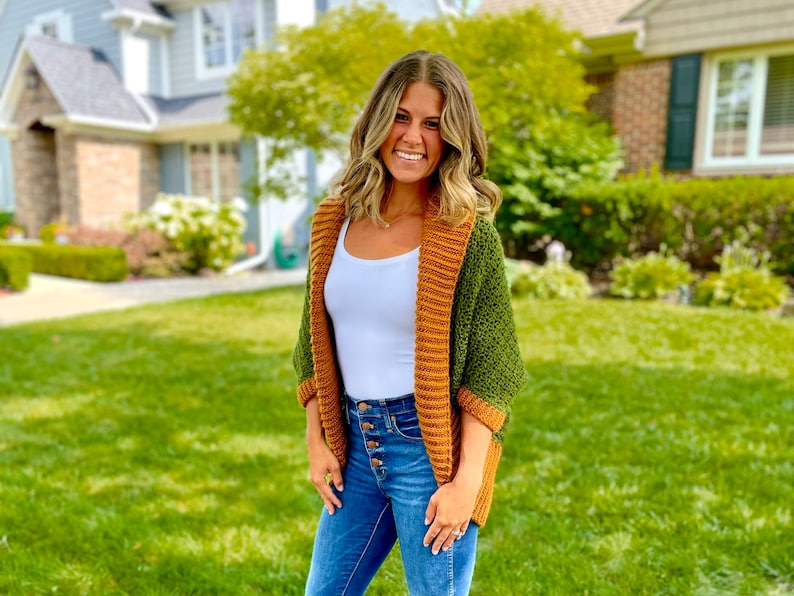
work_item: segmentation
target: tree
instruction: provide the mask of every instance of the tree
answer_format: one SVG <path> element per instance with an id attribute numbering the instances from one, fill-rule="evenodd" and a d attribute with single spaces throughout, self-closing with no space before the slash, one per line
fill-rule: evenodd
<path id="1" fill-rule="evenodd" d="M 270 138 L 269 168 L 276 167 L 290 151 L 302 147 L 345 154 L 350 129 L 379 73 L 393 60 L 412 49 L 420 48 L 443 53 L 456 62 L 469 79 L 490 144 L 489 177 L 502 187 L 506 199 L 496 223 L 516 253 L 543 229 L 538 225 L 554 212 L 553 200 L 585 180 L 610 178 L 619 165 L 617 144 L 604 126 L 595 126 L 583 106 L 592 89 L 582 81 L 583 71 L 575 52 L 576 36 L 534 9 L 508 15 L 446 17 L 409 24 L 382 6 L 355 5 L 327 12 L 314 27 L 281 29 L 275 47 L 247 52 L 229 83 L 231 119 L 246 132 Z"/>

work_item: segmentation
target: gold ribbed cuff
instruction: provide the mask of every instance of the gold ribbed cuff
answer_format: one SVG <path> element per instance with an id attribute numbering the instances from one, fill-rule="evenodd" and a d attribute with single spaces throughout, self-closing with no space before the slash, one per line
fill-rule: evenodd
<path id="1" fill-rule="evenodd" d="M 505 419 L 505 414 L 500 411 L 496 408 L 485 402 L 475 394 L 462 385 L 458 392 L 458 402 L 461 408 L 476 418 L 485 425 L 493 432 L 499 431 L 503 426 Z"/>

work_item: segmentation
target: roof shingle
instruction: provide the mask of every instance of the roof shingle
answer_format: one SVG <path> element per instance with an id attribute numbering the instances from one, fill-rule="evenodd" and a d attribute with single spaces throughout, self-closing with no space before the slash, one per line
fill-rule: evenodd
<path id="1" fill-rule="evenodd" d="M 477 12 L 500 14 L 525 9 L 536 6 L 550 16 L 559 18 L 568 28 L 580 31 L 585 38 L 599 37 L 605 35 L 616 33 L 635 28 L 633 24 L 620 22 L 621 18 L 642 2 L 642 0 L 483 0 Z"/>

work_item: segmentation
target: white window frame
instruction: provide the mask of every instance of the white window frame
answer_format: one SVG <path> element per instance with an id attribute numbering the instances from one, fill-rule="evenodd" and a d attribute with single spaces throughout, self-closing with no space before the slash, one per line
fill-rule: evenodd
<path id="1" fill-rule="evenodd" d="M 196 79 L 203 80 L 225 77 L 231 74 L 236 69 L 236 62 L 232 61 L 233 51 L 231 0 L 217 0 L 209 2 L 205 2 L 193 8 L 194 49 L 196 72 Z M 205 66 L 205 59 L 203 37 L 202 8 L 212 5 L 222 5 L 224 9 L 225 62 L 221 65 L 212 67 Z M 259 46 L 264 42 L 265 34 L 264 4 L 262 0 L 254 0 L 254 21 L 255 45 Z"/>
<path id="2" fill-rule="evenodd" d="M 45 35 L 45 28 L 49 25 L 55 25 L 57 33 L 57 39 L 69 43 L 73 42 L 72 15 L 61 9 L 36 15 L 26 29 L 27 34 L 32 35 Z"/>
<path id="3" fill-rule="evenodd" d="M 184 155 L 185 163 L 184 172 L 185 177 L 184 186 L 187 190 L 188 195 L 194 196 L 191 146 L 204 145 L 209 146 L 210 152 L 210 159 L 212 194 L 209 198 L 215 200 L 222 200 L 221 191 L 222 193 L 219 157 L 221 144 L 233 144 L 237 146 L 238 158 L 240 161 L 238 165 L 242 169 L 242 150 L 241 143 L 237 140 L 214 140 L 212 141 L 192 141 L 184 144 Z M 238 180 L 238 191 L 241 185 Z"/>
<path id="4" fill-rule="evenodd" d="M 708 95 L 706 123 L 702 148 L 703 155 L 702 166 L 706 168 L 723 168 L 727 167 L 744 168 L 773 168 L 780 167 L 791 168 L 794 163 L 794 152 L 787 154 L 764 155 L 760 154 L 760 144 L 763 127 L 763 108 L 765 104 L 768 66 L 768 58 L 776 56 L 794 54 L 794 44 L 763 51 L 722 53 L 714 55 L 710 61 L 710 70 L 708 74 Z M 753 62 L 752 89 L 747 130 L 747 144 L 744 156 L 715 157 L 713 153 L 714 131 L 717 109 L 716 104 L 720 63 L 749 59 Z"/>

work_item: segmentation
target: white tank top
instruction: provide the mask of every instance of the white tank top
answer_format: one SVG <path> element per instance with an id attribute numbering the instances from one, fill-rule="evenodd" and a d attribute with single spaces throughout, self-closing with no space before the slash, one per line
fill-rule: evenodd
<path id="1" fill-rule="evenodd" d="M 349 254 L 343 245 L 349 223 L 346 218 L 341 230 L 324 288 L 325 305 L 333 323 L 336 352 L 346 393 L 355 400 L 396 398 L 414 392 L 415 327 L 419 248 L 394 257 L 379 259 L 362 259 Z"/>

